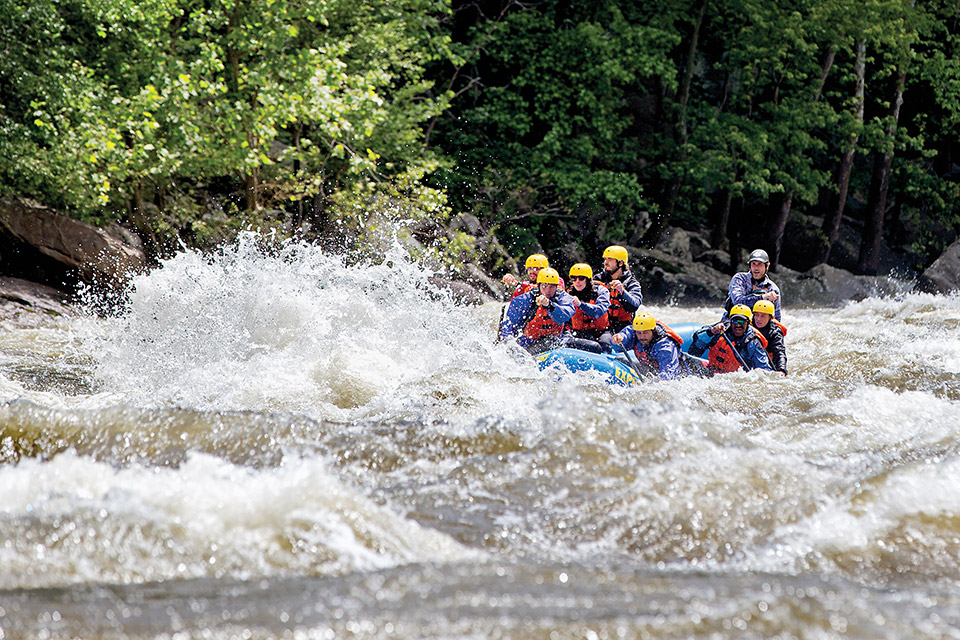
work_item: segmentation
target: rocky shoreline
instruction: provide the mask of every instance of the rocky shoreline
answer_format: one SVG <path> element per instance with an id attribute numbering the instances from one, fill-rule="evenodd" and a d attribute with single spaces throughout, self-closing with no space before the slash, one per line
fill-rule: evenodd
<path id="1" fill-rule="evenodd" d="M 0 323 L 32 326 L 47 318 L 78 313 L 71 293 L 81 287 L 120 288 L 129 276 L 147 269 L 147 259 L 136 235 L 117 227 L 103 229 L 61 216 L 37 203 L 15 199 L 0 200 Z M 654 305 L 701 306 L 722 305 L 731 275 L 729 253 L 711 249 L 705 235 L 670 227 L 656 249 L 629 248 L 631 268 L 643 286 L 645 300 Z M 960 290 L 960 243 L 955 243 L 922 274 L 892 275 L 860 276 L 835 266 L 820 265 L 802 273 L 782 266 L 770 275 L 783 290 L 788 306 L 837 307 L 869 297 L 903 295 L 914 291 L 947 294 Z M 477 265 L 467 263 L 455 277 L 436 277 L 435 284 L 451 289 L 458 300 L 468 305 L 503 300 L 509 293 L 499 280 L 501 273 L 487 274 Z M 561 267 L 585 260 L 571 250 L 570 255 L 550 256 Z M 507 268 L 519 274 L 519 265 L 507 256 Z M 462 217 L 454 225 L 471 227 Z M 746 269 L 746 250 L 738 262 Z"/>

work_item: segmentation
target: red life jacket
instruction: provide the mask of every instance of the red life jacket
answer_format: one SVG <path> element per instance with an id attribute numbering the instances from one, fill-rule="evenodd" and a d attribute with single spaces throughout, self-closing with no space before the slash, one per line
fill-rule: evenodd
<path id="1" fill-rule="evenodd" d="M 511 297 L 511 299 L 518 297 L 518 296 L 538 288 L 538 284 L 534 282 L 530 282 L 529 280 L 519 281 Z M 560 278 L 558 289 L 565 289 L 565 284 L 563 278 Z"/>
<path id="2" fill-rule="evenodd" d="M 739 370 L 742 366 L 734 353 L 734 348 L 729 342 L 724 334 L 721 334 L 717 341 L 709 350 L 707 367 L 717 373 L 733 372 Z M 768 344 L 765 337 L 756 330 L 749 326 L 749 332 L 746 340 L 755 339 L 759 339 L 765 351 Z"/>
<path id="3" fill-rule="evenodd" d="M 525 325 L 523 329 L 523 335 L 530 339 L 536 339 L 548 336 L 560 335 L 563 331 L 563 325 L 557 323 L 551 319 L 547 308 L 534 303 L 537 308 L 533 316 Z"/>
<path id="4" fill-rule="evenodd" d="M 609 313 L 605 312 L 602 316 L 594 319 L 581 310 L 577 303 L 575 315 L 570 320 L 571 327 L 575 330 L 582 330 L 586 329 L 593 330 L 606 330 L 609 326 Z M 586 303 L 589 304 L 596 304 L 596 294 Z M 595 281 L 591 285 L 600 286 L 605 286 L 600 283 Z M 570 292 L 574 299 L 579 301 L 574 294 L 572 287 Z"/>
<path id="5" fill-rule="evenodd" d="M 511 299 L 515 298 L 534 289 L 538 286 L 536 283 L 526 280 L 518 283 L 515 290 L 512 295 Z"/>
<path id="6" fill-rule="evenodd" d="M 667 325 L 659 321 L 656 321 L 657 330 L 655 330 L 654 339 L 651 344 L 665 337 L 674 341 L 678 348 L 682 351 L 683 339 L 673 330 Z M 649 364 L 658 372 L 660 363 L 650 357 L 648 351 L 641 348 L 638 341 L 634 347 L 634 351 L 640 361 Z"/>
<path id="7" fill-rule="evenodd" d="M 621 292 L 610 288 L 610 306 L 608 314 L 611 319 L 629 323 L 632 322 L 633 314 L 625 309 L 622 305 L 621 296 Z"/>

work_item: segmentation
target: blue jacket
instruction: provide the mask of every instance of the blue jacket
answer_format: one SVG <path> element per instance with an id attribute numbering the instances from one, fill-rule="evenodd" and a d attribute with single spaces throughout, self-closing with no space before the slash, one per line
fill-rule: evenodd
<path id="1" fill-rule="evenodd" d="M 756 331 L 752 326 L 747 326 L 747 332 L 739 338 L 735 337 L 730 329 L 716 335 L 711 333 L 711 325 L 707 325 L 693 333 L 691 345 L 688 350 L 688 354 L 699 357 L 713 347 L 722 335 L 734 347 L 743 359 L 743 363 L 748 370 L 753 369 L 773 370 L 761 341 L 757 336 Z"/>
<path id="2" fill-rule="evenodd" d="M 592 283 L 588 283 L 590 286 L 583 291 L 588 297 L 593 297 L 591 294 L 595 293 L 596 304 L 591 304 L 582 300 L 578 301 L 578 308 L 584 312 L 584 314 L 591 318 L 599 318 L 608 311 L 610 304 L 610 293 L 606 286 L 598 285 Z M 570 293 L 571 297 L 576 298 L 575 293 Z"/>
<path id="3" fill-rule="evenodd" d="M 761 299 L 763 294 L 773 290 L 780 296 L 780 289 L 766 274 L 763 280 L 758 283 L 754 281 L 751 272 L 741 272 L 736 274 L 729 280 L 727 309 L 734 305 L 741 304 L 745 305 L 752 310 L 754 304 Z M 779 297 L 774 303 L 776 320 L 781 320 L 781 298 Z M 726 320 L 727 314 L 723 314 Z"/>
<path id="4" fill-rule="evenodd" d="M 634 349 L 641 361 L 645 360 L 655 366 L 658 371 L 658 375 L 661 380 L 673 380 L 680 377 L 680 349 L 675 342 L 671 339 L 661 330 L 655 331 L 653 339 L 650 344 L 645 347 L 638 342 L 635 330 L 631 327 L 626 327 L 618 333 L 623 339 L 622 346 L 626 349 Z"/>
<path id="5" fill-rule="evenodd" d="M 523 329 L 536 312 L 536 299 L 540 294 L 538 288 L 511 299 L 500 328 L 501 339 L 505 340 L 517 336 L 517 345 L 526 346 L 533 341 L 522 334 Z M 572 296 L 564 290 L 558 288 L 548 309 L 550 319 L 562 326 L 572 318 L 576 310 Z"/>
<path id="6" fill-rule="evenodd" d="M 624 284 L 624 291 L 621 298 L 624 308 L 633 314 L 642 304 L 643 297 L 641 284 L 629 270 L 625 269 L 618 279 Z M 610 274 L 605 271 L 601 268 L 598 280 L 605 285 L 608 285 L 613 279 Z"/>

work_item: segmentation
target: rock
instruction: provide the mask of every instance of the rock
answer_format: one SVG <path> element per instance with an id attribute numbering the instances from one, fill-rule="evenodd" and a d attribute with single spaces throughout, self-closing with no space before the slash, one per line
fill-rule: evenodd
<path id="1" fill-rule="evenodd" d="M 922 292 L 933 293 L 948 293 L 960 289 L 960 241 L 956 241 L 947 248 L 945 252 L 922 273 L 917 282 L 917 289 Z"/>
<path id="2" fill-rule="evenodd" d="M 717 250 L 709 250 L 705 251 L 695 258 L 696 262 L 701 263 L 714 270 L 723 273 L 728 272 L 731 259 L 730 255 L 727 251 Z"/>
<path id="3" fill-rule="evenodd" d="M 20 327 L 28 326 L 32 327 L 41 325 L 51 317 L 70 315 L 74 312 L 66 295 L 58 289 L 20 279 L 0 276 L 0 322 L 5 326 L 14 325 Z"/>
<path id="4" fill-rule="evenodd" d="M 726 297 L 730 276 L 698 263 L 690 263 L 685 271 L 678 273 L 671 273 L 657 267 L 645 272 L 641 280 L 644 291 L 644 300 L 657 304 L 674 304 L 686 306 L 701 305 L 721 305 Z"/>
<path id="5" fill-rule="evenodd" d="M 675 239 L 665 245 L 673 253 L 662 252 L 660 243 L 654 250 L 634 248 L 630 249 L 631 269 L 643 286 L 645 299 L 658 304 L 707 305 L 720 305 L 726 297 L 730 276 L 706 264 L 694 261 L 688 252 L 695 241 L 691 243 L 691 234 L 673 228 L 672 235 Z"/>
<path id="6" fill-rule="evenodd" d="M 143 269 L 146 263 L 143 251 L 88 224 L 59 215 L 50 209 L 31 201 L 16 199 L 2 199 L 0 203 L 0 269 L 4 275 L 25 279 L 61 289 L 69 289 L 81 282 L 98 286 L 120 284 L 133 274 Z"/>
<path id="7" fill-rule="evenodd" d="M 502 299 L 506 287 L 499 281 L 490 277 L 474 264 L 465 264 L 460 275 L 460 285 L 471 287 L 472 292 L 468 295 L 462 286 L 454 290 L 455 295 L 462 301 L 472 304 L 481 304 L 486 301 Z"/>
<path id="8" fill-rule="evenodd" d="M 896 295 L 908 292 L 912 288 L 912 283 L 886 276 L 859 276 L 838 268 L 827 265 L 819 265 L 805 272 L 797 272 L 783 268 L 777 273 L 771 275 L 783 292 L 786 306 L 801 304 L 805 306 L 840 306 L 851 301 L 858 301 L 870 297 L 879 297 Z"/>
<path id="9" fill-rule="evenodd" d="M 451 219 L 447 233 L 449 239 L 454 240 L 453 233 L 463 233 L 472 237 L 472 242 L 481 261 L 480 267 L 489 273 L 502 275 L 506 273 L 517 273 L 522 267 L 522 263 L 518 264 L 492 233 L 484 229 L 478 217 L 468 214 L 459 214 Z"/>

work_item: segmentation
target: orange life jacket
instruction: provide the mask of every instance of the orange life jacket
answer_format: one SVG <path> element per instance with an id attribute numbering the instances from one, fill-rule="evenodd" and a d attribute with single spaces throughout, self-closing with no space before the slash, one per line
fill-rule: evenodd
<path id="1" fill-rule="evenodd" d="M 518 296 L 538 288 L 538 284 L 529 280 L 519 281 L 511 297 L 511 299 L 518 297 Z M 558 287 L 560 289 L 565 289 L 565 284 L 563 278 L 561 278 Z"/>
<path id="2" fill-rule="evenodd" d="M 536 283 L 526 280 L 518 283 L 515 290 L 512 295 L 511 299 L 515 298 L 534 289 L 538 286 Z"/>
<path id="3" fill-rule="evenodd" d="M 774 318 L 771 318 L 770 321 L 777 325 L 781 330 L 783 334 L 785 338 L 787 334 L 787 329 L 785 325 L 784 325 L 779 321 Z"/>
<path id="4" fill-rule="evenodd" d="M 787 333 L 787 329 L 785 325 L 775 319 L 776 318 L 770 317 L 770 323 L 772 323 L 779 327 L 781 331 L 783 336 L 786 337 Z M 767 348 L 766 340 L 764 340 L 765 346 L 766 351 L 772 366 L 773 360 L 773 351 Z M 761 332 L 758 329 L 756 332 L 760 337 L 765 338 Z"/>
<path id="5" fill-rule="evenodd" d="M 659 321 L 655 321 L 658 331 L 655 332 L 655 339 L 659 336 L 673 340 L 677 346 L 682 352 L 683 338 L 679 335 L 667 325 Z M 650 357 L 648 352 L 640 347 L 639 342 L 634 345 L 634 351 L 640 361 L 651 365 L 655 370 L 659 371 L 659 363 Z"/>
<path id="6" fill-rule="evenodd" d="M 575 330 L 606 330 L 609 326 L 609 312 L 605 312 L 602 316 L 594 319 L 581 310 L 577 303 L 575 315 L 570 320 L 571 327 Z M 589 304 L 596 304 L 596 294 L 586 303 Z M 594 281 L 591 286 L 606 286 L 598 282 Z M 579 302 L 571 288 L 570 292 L 574 299 Z"/>
<path id="7" fill-rule="evenodd" d="M 536 311 L 533 316 L 526 324 L 523 329 L 523 335 L 530 339 L 536 339 L 548 336 L 560 335 L 563 330 L 563 325 L 557 323 L 551 319 L 547 308 L 536 304 Z"/>
<path id="8" fill-rule="evenodd" d="M 736 355 L 734 355 L 734 348 L 729 342 L 724 334 L 721 334 L 717 341 L 709 350 L 707 367 L 717 373 L 724 373 L 737 371 L 742 367 Z M 767 341 L 763 335 L 758 331 L 749 326 L 749 333 L 747 339 L 751 339 L 749 335 L 753 335 L 755 339 L 759 339 L 765 351 L 767 347 Z"/>
<path id="9" fill-rule="evenodd" d="M 610 306 L 608 314 L 611 319 L 631 323 L 634 315 L 622 306 L 621 296 L 621 292 L 610 288 Z"/>

